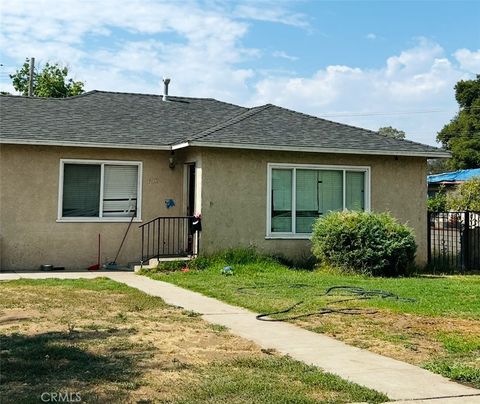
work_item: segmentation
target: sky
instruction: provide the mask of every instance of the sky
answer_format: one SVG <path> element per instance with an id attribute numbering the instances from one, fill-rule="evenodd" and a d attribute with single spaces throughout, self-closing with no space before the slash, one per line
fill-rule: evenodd
<path id="1" fill-rule="evenodd" d="M 67 66 L 72 76 L 85 83 L 85 89 L 156 94 L 163 93 L 162 77 L 170 77 L 170 95 L 214 98 L 248 107 L 271 103 L 327 119 L 375 130 L 384 126 L 392 126 L 405 131 L 408 139 L 434 145 L 437 132 L 457 113 L 458 107 L 454 97 L 454 86 L 457 81 L 472 79 L 480 72 L 480 0 L 458 1 L 345 1 L 257 0 L 233 1 L 205 0 L 81 0 L 1 0 L 0 12 L 0 90 L 15 93 L 9 75 L 21 66 L 26 57 L 35 57 L 39 69 L 49 61 Z"/>

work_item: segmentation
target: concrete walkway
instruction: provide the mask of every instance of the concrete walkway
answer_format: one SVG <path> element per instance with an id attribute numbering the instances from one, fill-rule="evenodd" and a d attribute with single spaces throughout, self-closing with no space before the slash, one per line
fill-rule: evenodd
<path id="1" fill-rule="evenodd" d="M 161 297 L 166 303 L 200 313 L 206 321 L 228 327 L 232 333 L 253 341 L 264 348 L 273 348 L 281 353 L 311 365 L 317 366 L 348 380 L 384 393 L 391 399 L 406 403 L 413 399 L 415 403 L 480 403 L 480 390 L 464 386 L 415 366 L 350 346 L 332 338 L 305 330 L 294 325 L 282 322 L 263 322 L 256 320 L 255 314 L 245 309 L 239 308 L 165 282 L 157 281 L 131 273 L 111 272 L 46 272 L 44 273 L 0 273 L 0 280 L 6 280 L 24 278 L 32 279 L 55 278 L 71 279 L 104 276 L 138 289 L 150 295 Z"/>

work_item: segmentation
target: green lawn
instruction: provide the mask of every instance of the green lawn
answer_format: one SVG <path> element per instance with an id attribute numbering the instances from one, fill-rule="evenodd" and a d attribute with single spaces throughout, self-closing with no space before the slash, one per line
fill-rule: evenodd
<path id="1" fill-rule="evenodd" d="M 92 402 L 239 403 L 313 403 L 382 402 L 388 399 L 383 395 L 274 352 L 264 352 L 257 345 L 230 334 L 225 328 L 211 325 L 200 319 L 196 314 L 166 305 L 162 300 L 108 279 L 101 278 L 93 280 L 22 280 L 0 283 L 0 344 L 1 348 L 0 403 L 22 403 L 41 402 L 42 392 L 70 394 L 73 401 Z"/>
<path id="2" fill-rule="evenodd" d="M 391 278 L 368 278 L 359 276 L 334 274 L 315 271 L 293 270 L 271 259 L 240 252 L 231 252 L 203 263 L 206 268 L 187 272 L 162 270 L 147 275 L 153 278 L 170 282 L 260 313 L 267 313 L 282 310 L 299 302 L 303 302 L 287 314 L 271 316 L 277 318 L 314 312 L 341 298 L 337 295 L 323 296 L 326 289 L 333 286 L 353 286 L 368 289 L 380 289 L 415 301 L 376 297 L 372 299 L 333 304 L 334 308 L 357 307 L 376 313 L 353 315 L 330 314 L 303 318 L 296 323 L 308 329 L 330 335 L 357 346 L 419 365 L 457 380 L 480 386 L 480 276 L 416 277 L 395 279 Z M 222 268 L 226 265 L 232 265 L 234 274 L 230 276 L 222 275 Z"/>
<path id="3" fill-rule="evenodd" d="M 393 299 L 375 299 L 355 304 L 391 310 L 400 313 L 409 313 L 430 316 L 446 316 L 475 319 L 480 320 L 480 276 L 419 277 L 403 278 L 372 278 L 350 275 L 337 275 L 313 271 L 292 270 L 285 266 L 274 262 L 266 262 L 243 264 L 232 264 L 234 276 L 221 275 L 221 269 L 230 263 L 216 262 L 205 270 L 185 272 L 178 271 L 166 273 L 149 274 L 153 278 L 164 280 L 195 290 L 210 296 L 260 312 L 276 311 L 302 300 L 306 301 L 301 310 L 311 310 L 325 303 L 324 291 L 331 286 L 342 285 L 385 290 L 407 298 L 414 298 L 415 302 L 406 302 Z"/>

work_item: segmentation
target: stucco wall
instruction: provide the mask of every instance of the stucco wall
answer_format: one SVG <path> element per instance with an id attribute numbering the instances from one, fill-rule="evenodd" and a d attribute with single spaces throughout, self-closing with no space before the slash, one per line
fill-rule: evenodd
<path id="1" fill-rule="evenodd" d="M 1 269 L 36 269 L 42 264 L 50 264 L 72 268 L 84 268 L 97 262 L 97 239 L 100 232 L 102 240 L 101 262 L 113 259 L 129 223 L 57 223 L 59 172 L 59 166 L 61 158 L 142 161 L 143 165 L 143 187 L 142 218 L 145 222 L 158 216 L 183 215 L 183 169 L 181 155 L 177 156 L 179 162 L 173 171 L 168 168 L 169 151 L 158 151 L 53 147 L 10 145 L 2 145 L 0 151 L 0 227 Z M 133 223 L 118 262 L 123 263 L 139 260 L 141 252 L 139 223 Z M 168 198 L 176 199 L 176 207 L 167 210 L 164 200 Z"/>
<path id="2" fill-rule="evenodd" d="M 419 265 L 425 264 L 427 255 L 426 250 L 426 160 L 422 158 L 344 155 L 236 150 L 230 149 L 204 149 L 202 155 L 203 180 L 202 187 L 202 204 L 203 226 L 201 245 L 202 251 L 207 253 L 227 247 L 255 245 L 262 250 L 292 257 L 300 257 L 309 253 L 311 243 L 307 240 L 277 240 L 266 239 L 267 163 L 289 163 L 369 166 L 371 170 L 371 207 L 373 211 L 389 211 L 402 222 L 407 223 L 414 229 L 418 244 L 417 261 Z"/>
<path id="3" fill-rule="evenodd" d="M 146 221 L 158 216 L 185 215 L 184 162 L 196 162 L 197 195 L 195 211 L 203 214 L 203 231 L 201 237 L 201 253 L 209 253 L 229 247 L 255 245 L 261 250 L 294 257 L 309 254 L 310 244 L 308 240 L 266 240 L 267 162 L 354 165 L 371 166 L 371 205 L 373 211 L 388 211 L 414 228 L 419 246 L 417 260 L 420 265 L 426 262 L 426 159 L 418 158 L 316 154 L 196 148 L 176 151 L 177 164 L 174 170 L 168 168 L 169 152 L 108 149 L 2 145 L 0 151 L 0 263 L 2 269 L 35 269 L 46 263 L 69 268 L 84 268 L 97 262 L 97 237 L 100 232 L 102 239 L 102 263 L 114 257 L 128 223 L 57 223 L 59 167 L 61 158 L 142 161 L 143 165 L 143 186 L 142 219 Z M 124 263 L 140 260 L 140 240 L 139 223 L 134 223 L 118 261 Z M 168 197 L 176 200 L 175 208 L 167 210 L 164 202 Z"/>

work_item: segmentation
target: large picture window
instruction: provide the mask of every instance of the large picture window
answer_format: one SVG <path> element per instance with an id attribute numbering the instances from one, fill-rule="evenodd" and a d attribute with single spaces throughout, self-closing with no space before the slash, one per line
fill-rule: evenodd
<path id="1" fill-rule="evenodd" d="M 311 234 L 313 222 L 319 217 L 332 211 L 351 210 L 369 210 L 369 167 L 348 167 L 277 164 L 269 164 L 268 169 L 268 196 L 269 202 L 267 226 L 268 226 L 267 236 L 293 236 L 306 237 Z"/>
<path id="2" fill-rule="evenodd" d="M 58 220 L 63 221 L 122 221 L 129 220 L 134 214 L 136 219 L 140 219 L 141 173 L 142 164 L 137 162 L 76 160 L 62 160 L 60 170 L 59 205 Z"/>

